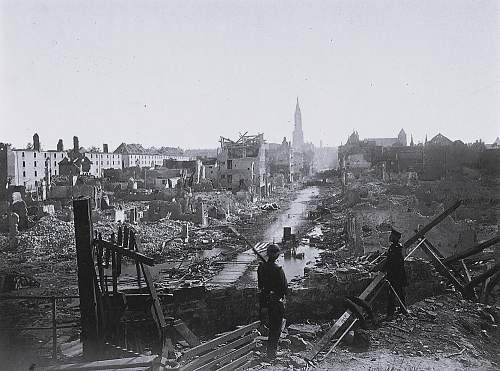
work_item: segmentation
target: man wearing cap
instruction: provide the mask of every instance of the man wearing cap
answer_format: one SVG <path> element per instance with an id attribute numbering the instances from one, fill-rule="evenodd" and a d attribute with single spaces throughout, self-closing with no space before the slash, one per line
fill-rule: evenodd
<path id="1" fill-rule="evenodd" d="M 406 308 L 404 287 L 408 285 L 406 272 L 404 266 L 403 248 L 399 241 L 401 237 L 401 233 L 392 228 L 389 240 L 391 242 L 384 266 L 381 270 L 387 272 L 387 279 L 401 301 Z M 399 302 L 390 286 L 389 289 L 387 307 L 387 317 L 393 317 L 395 309 L 395 304 Z"/>
<path id="2" fill-rule="evenodd" d="M 274 359 L 276 355 L 278 343 L 281 332 L 282 321 L 284 316 L 284 302 L 285 296 L 288 292 L 287 281 L 283 269 L 275 263 L 279 255 L 279 248 L 276 244 L 272 244 L 267 247 L 267 261 L 260 264 L 257 271 L 258 277 L 259 299 L 261 311 L 267 310 L 268 314 L 268 323 L 269 331 L 267 349 L 267 355 L 269 359 Z"/>

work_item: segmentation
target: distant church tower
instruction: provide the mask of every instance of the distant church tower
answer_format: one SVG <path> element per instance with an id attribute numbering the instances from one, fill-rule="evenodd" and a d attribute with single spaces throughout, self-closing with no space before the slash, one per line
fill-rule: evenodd
<path id="1" fill-rule="evenodd" d="M 400 145 L 403 146 L 407 146 L 407 137 L 405 132 L 404 129 L 401 129 L 398 135 L 398 140 Z"/>
<path id="2" fill-rule="evenodd" d="M 303 133 L 302 128 L 302 122 L 301 113 L 299 105 L 298 96 L 297 98 L 296 107 L 294 119 L 295 124 L 293 132 L 293 138 L 292 145 L 294 150 L 299 151 L 303 149 L 304 141 Z"/>

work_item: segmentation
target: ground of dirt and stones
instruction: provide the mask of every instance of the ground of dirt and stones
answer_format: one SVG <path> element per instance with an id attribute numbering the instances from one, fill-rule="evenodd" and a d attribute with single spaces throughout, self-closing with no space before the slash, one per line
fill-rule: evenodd
<path id="1" fill-rule="evenodd" d="M 374 247 L 381 249 L 387 245 L 387 233 L 394 222 L 402 215 L 410 214 L 407 233 L 412 233 L 411 222 L 426 222 L 456 198 L 464 199 L 463 209 L 448 222 L 451 228 L 474 230 L 478 241 L 493 237 L 497 232 L 499 209 L 498 180 L 462 180 L 455 185 L 449 182 L 420 182 L 408 183 L 404 180 L 387 184 L 368 177 L 352 181 L 343 197 L 338 197 L 338 187 L 323 188 L 316 200 L 318 216 L 308 227 L 319 226 L 320 230 L 308 237 L 310 245 L 325 249 L 317 264 L 318 270 L 344 268 L 351 269 L 361 263 L 357 257 L 361 251 L 351 251 L 345 248 L 348 238 L 344 229 L 347 214 L 371 216 L 361 220 L 359 238 L 368 253 Z M 352 369 L 393 370 L 482 368 L 496 370 L 498 362 L 493 351 L 498 348 L 498 315 L 490 313 L 493 318 L 480 318 L 483 308 L 479 305 L 462 301 L 453 294 L 412 305 L 413 317 L 409 319 L 398 317 L 395 321 L 385 323 L 378 329 L 365 332 L 371 345 L 362 352 L 348 344 L 343 343 L 315 367 L 326 369 Z M 37 280 L 42 287 L 25 289 L 19 292 L 25 294 L 76 294 L 76 270 L 74 256 L 74 232 L 72 224 L 53 217 L 44 217 L 31 229 L 20 233 L 19 246 L 15 251 L 9 250 L 6 235 L 0 236 L 3 270 L 16 270 Z M 175 239 L 164 247 L 162 243 L 180 233 L 182 222 L 162 220 L 154 223 L 139 223 L 138 230 L 139 240 L 144 250 L 159 260 L 186 260 L 193 264 L 181 265 L 193 282 L 216 273 L 210 259 L 227 259 L 246 246 L 221 230 L 192 230 L 193 243 L 188 246 Z M 316 326 L 315 335 L 305 334 L 302 328 L 290 329 L 286 339 L 282 341 L 282 350 L 276 363 L 272 365 L 257 361 L 253 369 L 304 367 L 300 355 L 333 323 L 323 322 Z M 14 306 L 2 303 L 2 312 L 11 324 L 30 325 L 48 325 L 50 318 L 49 307 L 25 299 Z M 267 225 L 275 219 L 279 212 L 265 212 L 257 205 L 241 205 L 239 214 L 229 220 L 246 235 L 256 240 Z M 71 322 L 78 316 L 78 308 L 73 300 L 62 302 L 58 320 Z M 230 253 L 200 259 L 198 254 L 202 249 L 223 247 L 231 245 Z M 103 216 L 96 224 L 96 228 L 108 235 L 118 227 Z M 41 343 L 47 352 L 50 348 L 48 337 L 37 333 L 27 343 Z M 284 208 L 294 194 L 290 192 L 278 195 L 271 201 L 276 201 Z M 439 233 L 433 236 L 441 249 L 446 241 Z M 457 344 L 446 342 L 443 338 L 449 338 Z M 449 233 L 445 229 L 441 232 L 447 237 Z"/>
<path id="2" fill-rule="evenodd" d="M 357 329 L 351 332 L 327 355 L 335 339 L 331 341 L 315 359 L 313 364 L 308 364 L 304 359 L 312 344 L 318 341 L 332 323 L 313 324 L 315 323 L 297 324 L 290 326 L 280 339 L 280 348 L 276 360 L 269 362 L 265 360 L 265 339 L 258 352 L 259 358 L 255 358 L 249 370 L 255 371 L 260 369 L 271 370 L 299 369 L 334 370 L 455 370 L 470 369 L 497 370 L 500 365 L 500 328 L 500 307 L 484 305 L 463 300 L 458 294 L 451 292 L 444 295 L 426 299 L 410 306 L 410 317 L 399 315 L 387 322 L 380 317 L 381 322 L 369 329 Z"/>

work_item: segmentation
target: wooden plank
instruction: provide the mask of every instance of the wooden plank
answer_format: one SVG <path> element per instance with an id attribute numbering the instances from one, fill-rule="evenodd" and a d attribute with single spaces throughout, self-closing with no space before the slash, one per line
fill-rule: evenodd
<path id="1" fill-rule="evenodd" d="M 500 236 L 497 236 L 489 240 L 485 241 L 484 241 L 476 246 L 465 251 L 459 254 L 449 257 L 445 259 L 445 263 L 450 263 L 467 258 L 468 257 L 476 254 L 482 251 L 488 247 L 500 242 Z"/>
<path id="2" fill-rule="evenodd" d="M 140 367 L 151 367 L 157 356 L 141 356 L 139 357 L 122 358 L 116 359 L 106 360 L 89 362 L 83 363 L 74 363 L 54 366 L 50 366 L 44 369 L 47 371 L 76 370 L 93 370 L 128 369 Z"/>
<path id="3" fill-rule="evenodd" d="M 257 321 L 250 324 L 244 326 L 228 333 L 222 335 L 214 339 L 207 342 L 203 343 L 198 346 L 192 348 L 185 352 L 179 359 L 182 363 L 200 354 L 216 348 L 216 347 L 237 337 L 239 337 L 259 327 L 260 325 L 260 321 Z"/>
<path id="4" fill-rule="evenodd" d="M 257 335 L 254 332 L 228 344 L 222 346 L 193 360 L 193 361 L 181 367 L 183 371 L 190 371 L 194 370 L 211 361 L 215 359 L 222 354 L 226 354 L 238 347 L 253 341 Z"/>
<path id="5" fill-rule="evenodd" d="M 157 293 L 155 288 L 153 279 L 152 278 L 148 267 L 141 264 L 142 269 L 146 284 L 147 285 L 152 299 L 154 311 L 156 315 L 156 319 L 161 332 L 163 334 L 166 327 L 166 323 Z"/>
<path id="6" fill-rule="evenodd" d="M 107 291 L 105 285 L 104 276 L 103 255 L 103 248 L 101 244 L 97 243 L 96 245 L 97 249 L 97 261 L 98 267 L 99 279 L 101 291 L 103 293 Z M 98 235 L 99 240 L 103 241 L 102 240 L 102 235 L 100 232 Z"/>
<path id="7" fill-rule="evenodd" d="M 185 323 L 180 320 L 176 320 L 173 324 L 173 328 L 186 340 L 191 347 L 197 346 L 201 344 L 201 343 L 197 336 L 187 327 Z"/>
<path id="8" fill-rule="evenodd" d="M 460 260 L 462 266 L 465 273 L 466 278 L 468 283 L 471 282 L 471 276 L 469 271 L 464 261 L 465 260 Z"/>
<path id="9" fill-rule="evenodd" d="M 312 361 L 316 356 L 328 343 L 339 330 L 344 326 L 348 326 L 350 321 L 354 320 L 355 316 L 354 316 L 352 311 L 348 309 L 342 315 L 334 324 L 313 347 L 310 351 L 306 354 L 305 359 Z M 381 285 L 384 281 L 386 277 L 386 272 L 379 272 L 372 282 L 365 289 L 359 296 L 360 299 L 365 300 L 375 292 Z"/>
<path id="10" fill-rule="evenodd" d="M 212 361 L 194 370 L 199 371 L 212 370 L 216 366 L 221 366 L 226 364 L 251 351 L 256 348 L 256 342 L 251 343 L 246 345 L 223 356 L 219 357 Z"/>
<path id="11" fill-rule="evenodd" d="M 454 285 L 456 289 L 463 293 L 464 291 L 464 286 L 456 276 L 452 273 L 448 267 L 444 265 L 442 261 L 438 258 L 429 246 L 427 241 L 421 245 L 423 250 L 429 258 L 438 271 Z"/>
<path id="12" fill-rule="evenodd" d="M 111 241 L 111 242 L 103 240 L 102 243 L 105 247 L 111 249 L 111 250 L 121 254 L 122 255 L 133 259 L 138 262 L 151 266 L 155 265 L 155 261 L 154 259 L 143 254 L 139 252 L 127 249 L 122 248 L 124 247 L 118 246 Z"/>
<path id="13" fill-rule="evenodd" d="M 80 300 L 81 323 L 82 329 L 81 338 L 83 346 L 84 359 L 94 359 L 100 354 L 99 324 L 98 317 L 96 291 L 97 281 L 92 250 L 93 246 L 92 225 L 90 203 L 90 198 L 77 199 L 73 201 L 73 206 L 75 233 L 77 265 L 78 267 L 78 285 Z"/>
<path id="14" fill-rule="evenodd" d="M 234 370 L 236 371 L 243 371 L 249 369 L 251 365 L 253 360 L 251 359 L 249 360 L 243 364 L 239 366 Z M 253 353 L 248 353 L 253 355 L 255 353 L 251 352 Z"/>
<path id="15" fill-rule="evenodd" d="M 244 364 L 248 361 L 253 357 L 253 352 L 250 352 L 222 367 L 217 369 L 217 371 L 232 371 L 236 369 L 240 366 Z"/>
<path id="16" fill-rule="evenodd" d="M 436 255 L 443 264 L 462 284 L 463 286 L 466 282 L 466 279 L 456 267 L 452 266 L 449 265 L 444 262 L 444 257 L 441 253 L 430 241 L 426 239 L 425 243 L 426 243 L 427 247 Z"/>

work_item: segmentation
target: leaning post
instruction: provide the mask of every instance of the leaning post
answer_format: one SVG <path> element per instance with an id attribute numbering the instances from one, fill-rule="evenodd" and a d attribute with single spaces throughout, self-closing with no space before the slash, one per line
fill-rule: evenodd
<path id="1" fill-rule="evenodd" d="M 89 198 L 81 198 L 73 200 L 73 207 L 77 260 L 78 272 L 78 283 L 80 302 L 81 324 L 82 330 L 81 335 L 81 339 L 83 346 L 83 355 L 86 360 L 94 360 L 98 357 L 100 346 L 98 326 L 98 317 L 96 291 L 96 277 L 92 249 L 92 226 L 90 200 Z"/>

